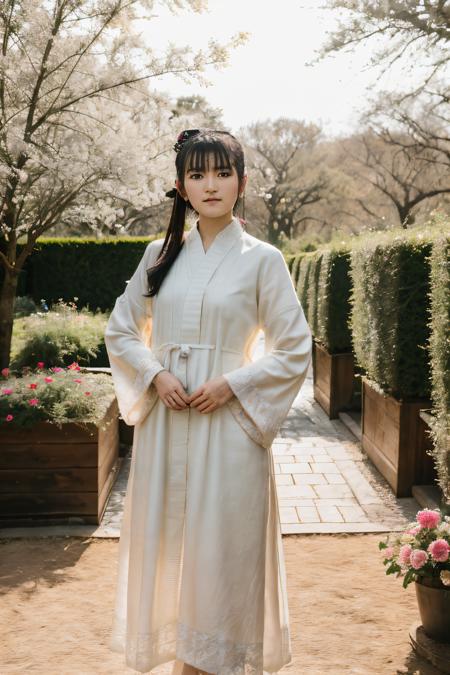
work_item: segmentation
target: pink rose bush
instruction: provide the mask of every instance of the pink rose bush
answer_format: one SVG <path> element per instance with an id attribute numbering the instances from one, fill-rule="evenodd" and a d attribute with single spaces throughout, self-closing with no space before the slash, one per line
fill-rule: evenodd
<path id="1" fill-rule="evenodd" d="M 425 577 L 438 578 L 444 586 L 450 586 L 450 516 L 444 516 L 439 510 L 423 509 L 417 513 L 416 521 L 409 524 L 404 532 L 389 534 L 385 541 L 379 542 L 379 548 L 383 557 L 383 563 L 386 567 L 386 574 L 394 574 L 398 577 L 403 577 L 403 587 L 405 588 L 419 577 Z"/>
<path id="2" fill-rule="evenodd" d="M 29 428 L 39 421 L 46 421 L 60 426 L 64 423 L 73 422 L 83 426 L 88 423 L 96 423 L 101 420 L 115 395 L 112 379 L 107 373 L 82 372 L 81 367 L 75 362 L 65 368 L 57 367 L 46 369 L 44 362 L 40 361 L 34 371 L 28 367 L 22 369 L 22 376 L 13 376 L 8 368 L 2 369 L 0 380 L 0 428 L 10 426 Z"/>

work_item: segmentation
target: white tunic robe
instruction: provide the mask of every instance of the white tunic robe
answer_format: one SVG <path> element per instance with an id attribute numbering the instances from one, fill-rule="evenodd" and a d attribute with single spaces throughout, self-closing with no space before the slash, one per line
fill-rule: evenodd
<path id="1" fill-rule="evenodd" d="M 304 380 L 311 357 L 311 332 L 294 289 L 285 260 L 277 248 L 248 234 L 235 216 L 205 251 L 196 225 L 188 231 L 182 248 L 155 298 L 143 298 L 148 289 L 146 271 L 155 261 L 164 240 L 151 241 L 123 294 L 118 297 L 107 324 L 105 340 L 120 411 L 127 425 L 135 425 L 133 450 L 121 532 L 116 602 L 110 648 L 124 653 L 127 665 L 143 673 L 177 658 L 216 675 L 259 675 L 276 672 L 292 659 L 285 572 L 271 445 Z M 223 374 L 236 396 L 212 413 L 201 413 L 194 407 L 178 411 L 169 409 L 158 396 L 152 380 L 163 367 L 178 377 L 189 394 L 208 380 Z M 252 362 L 251 351 L 260 328 L 265 332 L 265 355 Z"/>

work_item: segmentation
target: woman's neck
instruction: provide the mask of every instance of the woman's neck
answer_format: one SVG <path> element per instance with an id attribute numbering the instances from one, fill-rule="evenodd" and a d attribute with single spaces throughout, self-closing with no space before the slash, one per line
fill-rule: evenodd
<path id="1" fill-rule="evenodd" d="M 217 234 L 230 225 L 233 219 L 233 213 L 229 214 L 226 214 L 222 217 L 212 219 L 199 217 L 196 222 L 196 226 L 200 235 L 205 248 L 207 248 L 212 242 Z"/>

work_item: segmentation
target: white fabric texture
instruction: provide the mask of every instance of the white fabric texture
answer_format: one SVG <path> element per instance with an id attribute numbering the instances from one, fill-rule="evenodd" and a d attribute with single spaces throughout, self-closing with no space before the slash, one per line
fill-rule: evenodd
<path id="1" fill-rule="evenodd" d="M 256 675 L 275 673 L 292 659 L 286 581 L 271 445 L 305 378 L 312 354 L 312 337 L 282 254 L 273 246 L 248 234 L 235 216 L 205 251 L 196 224 L 186 233 L 184 244 L 156 296 L 147 299 L 147 269 L 155 262 L 164 240 L 151 241 L 124 292 L 117 300 L 106 327 L 105 341 L 121 415 L 127 424 L 135 425 L 133 449 L 120 538 L 116 599 L 110 645 L 113 650 L 124 653 L 126 665 L 140 672 L 149 672 L 157 666 L 178 659 L 216 675 Z M 212 413 L 201 413 L 195 408 L 171 411 L 159 398 L 152 380 L 163 367 L 178 377 L 189 394 L 210 379 L 223 374 L 236 396 Z M 265 330 L 265 356 L 252 361 L 251 352 L 259 329 Z"/>

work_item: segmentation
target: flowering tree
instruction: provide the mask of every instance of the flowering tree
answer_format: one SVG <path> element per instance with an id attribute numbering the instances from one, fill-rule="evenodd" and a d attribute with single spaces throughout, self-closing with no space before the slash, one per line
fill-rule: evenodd
<path id="1" fill-rule="evenodd" d="M 241 130 L 240 137 L 244 139 L 248 166 L 251 172 L 251 184 L 259 202 L 265 205 L 264 219 L 267 223 L 266 235 L 271 243 L 278 244 L 282 235 L 289 239 L 303 233 L 307 223 L 315 220 L 313 213 L 308 207 L 315 205 L 324 198 L 329 180 L 323 165 L 317 164 L 313 157 L 321 132 L 317 126 L 293 119 L 281 118 L 271 121 L 256 122 Z"/>
<path id="2" fill-rule="evenodd" d="M 157 160 L 171 144 L 170 110 L 148 90 L 149 78 L 169 73 L 206 82 L 203 73 L 207 64 L 226 65 L 230 47 L 240 45 L 247 36 L 240 32 L 223 46 L 210 39 L 208 49 L 194 53 L 189 47 L 170 44 L 165 54 L 159 56 L 140 41 L 133 28 L 139 12 L 151 12 L 155 0 L 5 0 L 0 7 L 2 38 L 0 57 L 0 257 L 2 268 L 0 295 L 0 368 L 8 367 L 12 332 L 14 302 L 19 274 L 38 237 L 53 226 L 61 217 L 89 217 L 89 209 L 107 218 L 113 218 L 118 198 L 127 201 L 150 199 L 159 186 L 150 184 L 142 163 Z M 187 9 L 200 13 L 206 6 L 205 0 L 161 0 L 168 10 Z M 24 246 L 19 256 L 17 249 L 18 237 L 24 238 Z"/>

